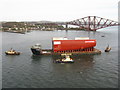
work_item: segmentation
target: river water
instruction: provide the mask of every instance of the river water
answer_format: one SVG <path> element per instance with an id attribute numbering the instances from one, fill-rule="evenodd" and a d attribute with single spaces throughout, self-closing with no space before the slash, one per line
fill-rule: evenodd
<path id="1" fill-rule="evenodd" d="M 106 28 L 99 30 L 95 32 L 81 31 L 76 31 L 72 30 L 68 31 L 60 31 L 62 30 L 54 31 L 34 31 L 24 34 L 1 32 L 0 33 L 2 33 L 2 87 L 5 88 L 117 88 L 118 86 L 118 27 L 109 27 L 111 28 Z M 31 51 L 30 48 L 31 46 L 37 43 L 40 43 L 44 49 L 47 48 L 49 49 L 52 48 L 52 37 L 66 37 L 72 39 L 76 37 L 90 37 L 90 39 L 96 39 L 97 41 L 97 45 L 95 48 L 99 49 L 103 52 L 102 53 L 98 55 L 88 55 L 72 56 L 72 58 L 76 61 L 73 63 L 65 63 L 67 64 L 54 63 L 53 60 L 58 58 L 60 57 L 48 55 L 37 56 L 33 56 Z M 13 56 L 5 55 L 5 51 L 10 49 L 11 48 L 12 48 L 18 51 L 22 52 L 21 55 L 17 56 Z M 109 44 L 112 49 L 110 52 L 104 52 L 104 51 L 108 44 Z"/>

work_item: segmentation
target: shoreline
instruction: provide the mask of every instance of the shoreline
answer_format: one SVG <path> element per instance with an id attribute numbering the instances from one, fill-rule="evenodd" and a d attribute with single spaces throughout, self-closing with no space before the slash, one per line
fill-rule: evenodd
<path id="1" fill-rule="evenodd" d="M 15 30 L 11 31 L 13 30 L 8 31 L 10 30 L 0 30 L 0 32 L 4 32 L 17 33 L 21 33 L 33 31 L 63 31 L 61 30 L 66 31 L 72 31 L 70 30 L 77 31 L 87 31 L 89 30 L 77 29 L 62 29 L 60 30 L 31 30 L 25 31 Z"/>

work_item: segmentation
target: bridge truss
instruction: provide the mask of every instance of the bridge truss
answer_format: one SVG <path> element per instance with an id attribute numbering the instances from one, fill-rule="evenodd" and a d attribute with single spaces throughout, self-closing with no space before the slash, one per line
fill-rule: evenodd
<path id="1" fill-rule="evenodd" d="M 66 22 L 67 25 L 74 25 L 79 26 L 80 29 L 84 29 L 92 31 L 95 31 L 99 29 L 108 27 L 112 26 L 116 26 L 120 25 L 120 23 L 117 22 L 112 20 L 99 17 L 95 16 L 89 16 L 82 18 L 74 20 L 75 21 Z"/>

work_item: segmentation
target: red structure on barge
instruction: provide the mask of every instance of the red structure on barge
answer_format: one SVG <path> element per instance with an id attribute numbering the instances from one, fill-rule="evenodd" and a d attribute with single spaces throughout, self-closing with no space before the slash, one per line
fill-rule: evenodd
<path id="1" fill-rule="evenodd" d="M 78 54 L 100 54 L 101 52 L 101 51 L 94 48 L 96 45 L 96 40 L 94 39 L 89 39 L 89 37 L 76 37 L 75 40 L 68 40 L 67 38 L 63 38 L 59 37 L 61 38 L 53 38 L 52 41 L 52 49 L 41 49 L 41 46 L 39 45 L 32 46 L 31 50 L 33 54 L 37 55 L 52 54 L 50 55 L 59 54 L 65 53 Z"/>
<path id="2" fill-rule="evenodd" d="M 95 49 L 93 49 L 95 45 L 96 47 L 96 40 L 92 39 L 91 40 L 87 37 L 83 37 L 85 38 L 75 38 L 75 40 L 69 40 L 66 38 L 53 38 L 53 51 L 56 52 L 71 52 L 86 51 L 92 51 Z"/>

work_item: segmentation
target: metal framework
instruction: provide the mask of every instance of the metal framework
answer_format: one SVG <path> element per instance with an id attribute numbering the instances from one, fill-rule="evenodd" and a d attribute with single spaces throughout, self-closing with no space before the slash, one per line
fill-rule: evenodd
<path id="1" fill-rule="evenodd" d="M 74 20 L 75 21 L 66 22 L 67 25 L 74 25 L 79 26 L 79 28 L 88 30 L 93 31 L 95 31 L 99 29 L 108 27 L 112 26 L 116 26 L 120 25 L 120 23 L 119 23 L 115 21 L 103 18 L 95 16 L 89 16 L 82 18 Z"/>

